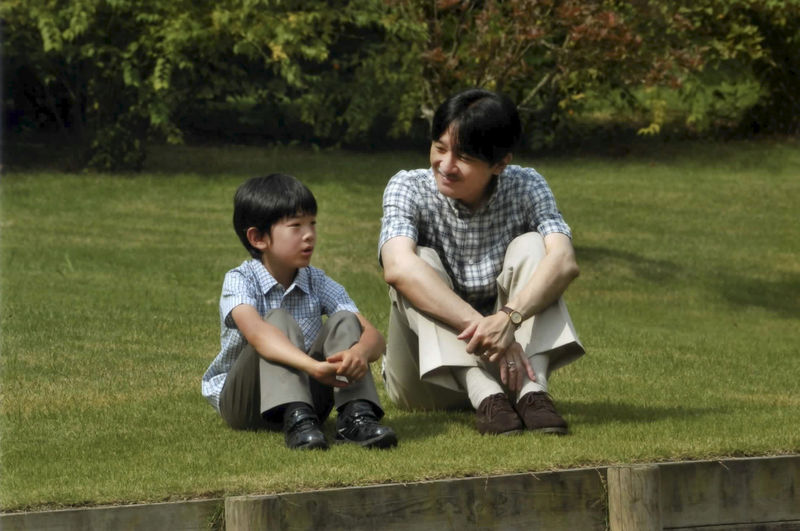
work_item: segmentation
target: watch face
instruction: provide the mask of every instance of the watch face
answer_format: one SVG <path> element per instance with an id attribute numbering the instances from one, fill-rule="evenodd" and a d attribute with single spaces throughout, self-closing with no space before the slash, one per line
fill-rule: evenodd
<path id="1" fill-rule="evenodd" d="M 511 320 L 513 324 L 518 325 L 520 325 L 522 321 L 522 317 L 520 313 L 515 311 L 513 311 L 510 315 Z"/>

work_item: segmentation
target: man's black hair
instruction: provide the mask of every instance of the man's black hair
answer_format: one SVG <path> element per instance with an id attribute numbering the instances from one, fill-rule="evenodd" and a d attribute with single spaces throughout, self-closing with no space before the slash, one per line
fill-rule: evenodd
<path id="1" fill-rule="evenodd" d="M 480 159 L 491 165 L 498 163 L 508 154 L 515 150 L 521 138 L 521 123 L 516 106 L 506 97 L 500 94 L 481 89 L 470 89 L 450 97 L 438 107 L 434 115 L 431 130 L 431 140 L 435 142 L 450 129 L 455 151 Z"/>
<path id="2" fill-rule="evenodd" d="M 285 218 L 301 215 L 317 215 L 317 203 L 311 191 L 297 179 L 289 175 L 274 173 L 263 177 L 252 178 L 240 185 L 235 194 L 234 199 L 233 225 L 237 235 L 253 258 L 260 258 L 261 252 L 250 244 L 247 237 L 247 230 L 251 227 L 257 228 L 261 234 L 269 233 L 273 224 Z"/>

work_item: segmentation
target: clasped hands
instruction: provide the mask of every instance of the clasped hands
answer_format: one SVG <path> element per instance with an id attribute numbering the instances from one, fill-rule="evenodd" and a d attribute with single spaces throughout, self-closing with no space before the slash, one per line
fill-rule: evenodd
<path id="1" fill-rule="evenodd" d="M 311 376 L 321 383 L 333 387 L 345 387 L 363 378 L 369 368 L 369 363 L 366 357 L 360 354 L 351 348 L 337 353 L 316 364 Z"/>
<path id="2" fill-rule="evenodd" d="M 511 323 L 506 314 L 500 312 L 478 319 L 466 327 L 457 337 L 467 342 L 466 352 L 479 356 L 490 362 L 499 364 L 501 380 L 512 391 L 519 391 L 523 384 L 523 371 L 531 381 L 535 381 L 535 374 L 521 346 L 515 339 L 514 334 L 515 328 Z"/>

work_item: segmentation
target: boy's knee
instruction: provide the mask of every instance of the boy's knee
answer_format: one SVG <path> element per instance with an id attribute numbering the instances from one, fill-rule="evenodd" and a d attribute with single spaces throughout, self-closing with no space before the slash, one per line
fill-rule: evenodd
<path id="1" fill-rule="evenodd" d="M 348 324 L 357 323 L 360 325 L 360 323 L 355 313 L 347 310 L 339 310 L 329 316 L 328 320 L 333 324 L 338 324 L 339 322 L 350 323 Z"/>
<path id="2" fill-rule="evenodd" d="M 302 347 L 304 344 L 303 333 L 299 325 L 291 314 L 285 309 L 278 308 L 268 311 L 264 317 L 264 321 L 276 327 L 282 332 L 297 346 Z"/>
<path id="3" fill-rule="evenodd" d="M 345 310 L 341 310 L 334 313 L 328 317 L 327 324 L 328 329 L 332 331 L 344 329 L 361 335 L 362 329 L 361 323 L 355 313 Z"/>

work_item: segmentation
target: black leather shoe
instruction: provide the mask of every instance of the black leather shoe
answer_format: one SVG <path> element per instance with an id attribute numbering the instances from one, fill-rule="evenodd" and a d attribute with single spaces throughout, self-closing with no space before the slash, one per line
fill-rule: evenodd
<path id="1" fill-rule="evenodd" d="M 389 448 L 397 445 L 397 436 L 391 428 L 380 424 L 371 404 L 363 400 L 355 400 L 347 403 L 337 417 L 336 443 L 352 443 L 369 448 Z"/>
<path id="2" fill-rule="evenodd" d="M 308 405 L 302 403 L 302 405 L 288 408 L 284 414 L 283 429 L 286 445 L 291 449 L 328 449 L 328 444 L 323 433 L 320 428 L 318 417 Z"/>

